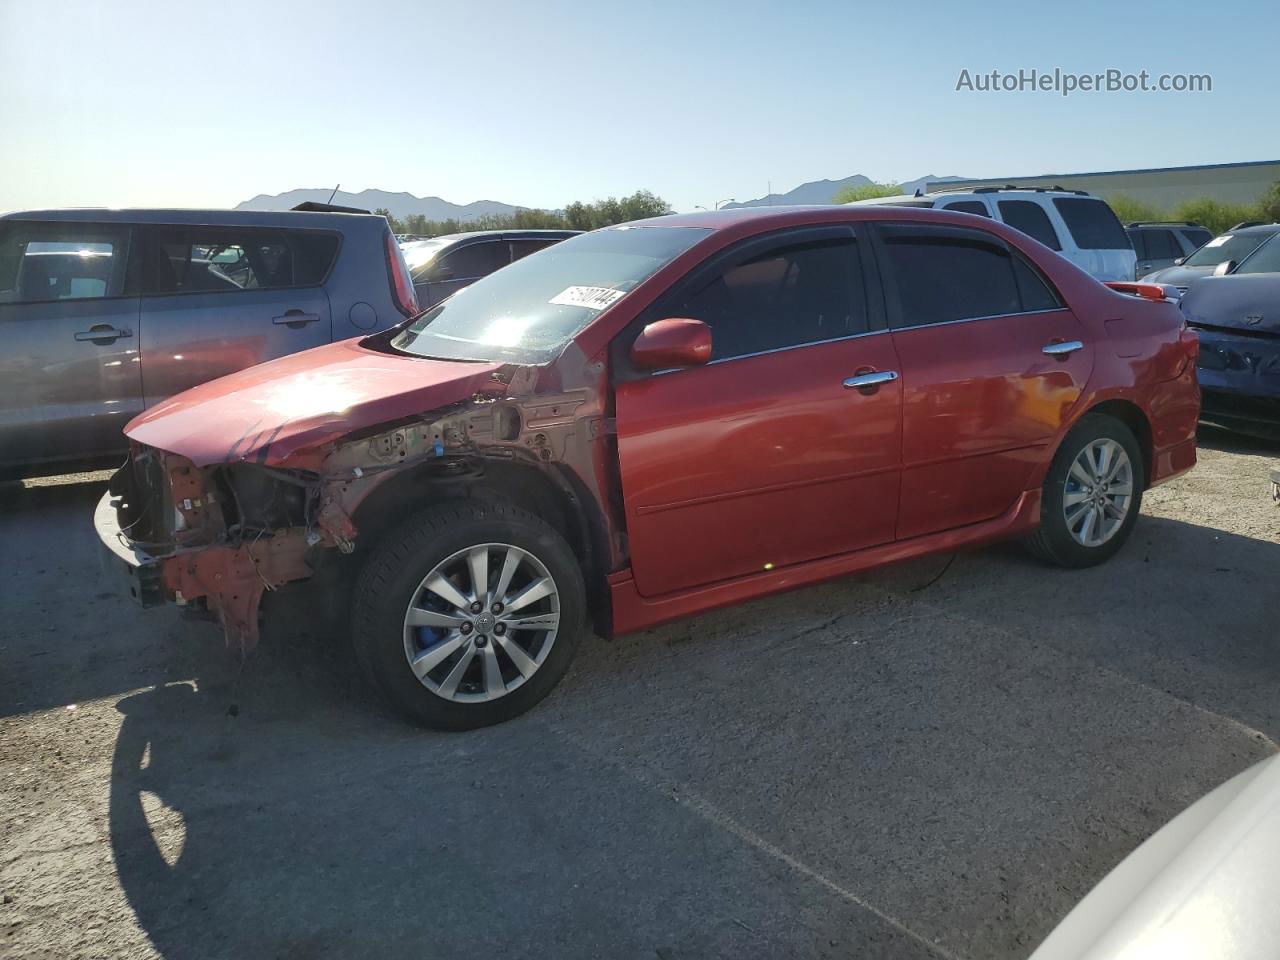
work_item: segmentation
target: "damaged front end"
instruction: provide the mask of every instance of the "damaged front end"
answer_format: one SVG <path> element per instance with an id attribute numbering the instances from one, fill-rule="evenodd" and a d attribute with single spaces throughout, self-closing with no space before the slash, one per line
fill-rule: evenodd
<path id="1" fill-rule="evenodd" d="M 467 400 L 424 414 L 355 430 L 276 459 L 267 445 L 231 461 L 199 466 L 186 457 L 134 442 L 128 462 L 114 475 L 95 520 L 110 563 L 128 576 L 130 593 L 145 606 L 169 601 L 222 622 L 228 646 L 245 654 L 257 644 L 259 633 L 259 609 L 264 593 L 309 577 L 328 559 L 353 552 L 362 532 L 353 518 L 373 501 L 384 501 L 362 515 L 373 530 L 436 494 L 475 495 L 471 490 L 519 467 L 550 477 L 573 500 L 597 496 L 595 448 L 610 433 L 588 388 L 541 395 L 517 372 L 517 385 L 530 391 L 522 397 L 507 397 L 513 375 L 509 370 L 492 382 L 503 395 L 477 393 Z M 563 478 L 569 472 L 581 478 L 582 497 Z"/>

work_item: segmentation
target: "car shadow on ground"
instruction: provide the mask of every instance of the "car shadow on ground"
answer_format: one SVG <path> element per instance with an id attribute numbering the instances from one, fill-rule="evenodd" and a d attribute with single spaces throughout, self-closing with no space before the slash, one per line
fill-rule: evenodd
<path id="1" fill-rule="evenodd" d="M 958 865 L 948 886 L 914 894 L 946 914 L 979 897 L 980 862 L 992 796 L 982 784 L 1003 769 L 1004 790 L 1017 789 L 1020 770 L 1041 797 L 1081 795 L 1098 807 L 1063 813 L 1061 800 L 1049 800 L 1067 838 L 1002 838 L 1028 860 L 1028 877 L 1009 881 L 1010 866 L 992 868 L 990 898 L 976 914 L 998 918 L 991 931 L 954 933 L 983 954 L 1021 956 L 1108 867 L 1190 799 L 1269 748 L 1253 728 L 1280 737 L 1274 692 L 1280 680 L 1280 653 L 1270 639 L 1267 591 L 1280 564 L 1280 545 L 1171 520 L 1143 517 L 1128 548 L 1106 567 L 1067 573 L 1036 565 L 1015 544 L 960 555 L 936 582 L 943 556 L 746 605 L 608 644 L 588 641 L 571 676 L 547 704 L 503 726 L 454 736 L 415 730 L 387 713 L 360 682 L 339 618 L 297 628 L 325 599 L 323 586 L 305 585 L 273 595 L 262 646 L 242 665 L 224 650 L 214 624 L 192 624 L 180 677 L 124 699 L 110 783 L 110 839 L 121 885 L 141 925 L 164 957 L 514 955 L 742 956 L 761 952 L 798 955 L 925 956 L 930 951 L 843 900 L 815 902 L 813 885 L 786 885 L 759 855 L 593 757 L 557 730 L 596 728 L 601 737 L 654 737 L 676 755 L 691 749 L 689 772 L 715 766 L 696 745 L 708 729 L 762 743 L 735 699 L 708 691 L 746 624 L 787 636 L 790 650 L 844 643 L 823 633 L 828 616 L 888 590 L 945 616 L 930 638 L 944 658 L 964 661 L 966 645 L 989 644 L 994 656 L 1015 665 L 1048 645 L 1120 677 L 1108 699 L 1163 700 L 1165 693 L 1251 730 L 1227 731 L 1232 752 L 1171 728 L 1170 756 L 1186 756 L 1180 788 L 1143 796 L 1155 768 L 1169 769 L 1169 755 L 1136 762 L 1082 744 L 1006 743 L 1007 730 L 1041 722 L 1039 701 L 991 708 L 963 738 L 944 715 L 922 725 L 934 708 L 886 694 L 876 722 L 916 739 L 915 757 L 952 756 L 954 785 L 903 782 L 903 810 L 946 796 L 931 820 L 898 823 L 876 841 L 843 833 L 831 855 L 837 864 L 871 858 L 878 843 L 919 845 L 930 831 L 951 831 L 936 841 Z M 874 742 L 843 741 L 820 732 L 800 744 L 818 767 L 843 754 L 881 790 L 896 791 L 892 762 Z M 773 921 L 743 914 L 742 891 L 759 884 L 777 914 Z M 901 684 L 912 667 L 898 663 L 870 682 Z M 1109 806 L 1136 803 L 1134 820 L 1109 823 Z M 838 817 L 839 792 L 818 806 Z M 601 905 L 626 903 L 626 917 L 612 916 Z M 650 843 L 635 844 L 636 831 L 659 830 Z M 1225 767 L 1206 773 L 1206 751 Z M 1161 735 L 1143 727 L 1135 743 Z"/>

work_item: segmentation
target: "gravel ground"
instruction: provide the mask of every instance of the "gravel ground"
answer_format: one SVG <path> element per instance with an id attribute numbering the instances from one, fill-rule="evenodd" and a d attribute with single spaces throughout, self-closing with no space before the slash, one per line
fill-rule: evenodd
<path id="1" fill-rule="evenodd" d="M 1035 565 L 1013 545 L 914 562 L 618 639 L 585 643 L 571 675 L 542 707 L 502 727 L 453 736 L 405 728 L 362 691 L 336 623 L 314 615 L 324 599 L 312 585 L 272 595 L 263 647 L 242 667 L 224 652 L 215 626 L 129 605 L 99 572 L 89 514 L 103 487 L 100 474 L 0 488 L 0 945 L 3 958 L 625 957 L 1023 957 L 1109 868 L 1191 800 L 1277 749 L 1280 727 L 1277 574 L 1280 570 L 1280 517 L 1264 482 L 1280 448 L 1209 435 L 1194 473 L 1149 494 L 1131 545 L 1106 567 L 1069 574 Z"/>

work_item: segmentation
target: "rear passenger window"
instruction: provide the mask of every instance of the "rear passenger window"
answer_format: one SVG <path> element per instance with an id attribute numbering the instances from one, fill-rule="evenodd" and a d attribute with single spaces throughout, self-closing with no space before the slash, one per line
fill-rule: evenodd
<path id="1" fill-rule="evenodd" d="M 958 201 L 946 205 L 942 209 L 973 214 L 989 218 L 990 216 L 986 206 L 982 201 Z"/>
<path id="2" fill-rule="evenodd" d="M 1002 220 L 1010 226 L 1028 235 L 1056 251 L 1060 251 L 1062 247 L 1056 232 L 1044 209 L 1035 202 L 1023 200 L 1001 200 L 998 205 Z"/>
<path id="3" fill-rule="evenodd" d="M 479 278 L 494 272 L 510 262 L 510 253 L 506 242 L 498 241 L 485 241 L 466 245 L 444 254 L 430 274 L 430 280 L 454 280 Z"/>
<path id="4" fill-rule="evenodd" d="M 834 238 L 782 245 L 768 251 L 756 253 L 717 272 L 667 310 L 667 315 L 693 318 L 707 323 L 712 329 L 713 361 L 845 337 L 867 331 L 866 302 L 854 237 Z"/>
<path id="5" fill-rule="evenodd" d="M 543 239 L 517 239 L 510 241 L 512 261 L 518 260 L 526 256 L 559 242 L 561 238 L 547 238 Z"/>
<path id="6" fill-rule="evenodd" d="M 128 253 L 129 229 L 104 225 L 46 223 L 14 221 L 0 225 L 0 303 L 52 301 L 101 298 L 120 295 L 123 291 Z"/>
<path id="7" fill-rule="evenodd" d="M 1078 197 L 1058 197 L 1053 199 L 1055 207 L 1065 222 L 1077 246 L 1081 249 L 1132 249 L 1129 239 L 1115 214 L 1107 204 L 1098 199 Z"/>
<path id="8" fill-rule="evenodd" d="M 1193 248 L 1197 248 L 1207 243 L 1212 239 L 1212 235 L 1209 231 L 1201 229 L 1188 229 L 1180 231 L 1185 239 L 1191 244 Z"/>
<path id="9" fill-rule="evenodd" d="M 325 278 L 337 254 L 338 238 L 331 234 L 313 232 L 198 227 L 194 228 L 165 228 L 160 233 L 157 253 L 152 262 L 153 277 L 148 286 L 149 293 L 201 293 L 246 291 L 316 285 Z"/>
<path id="10" fill-rule="evenodd" d="M 1146 243 L 1146 257 L 1152 259 L 1175 259 L 1183 254 L 1172 231 L 1166 230 L 1143 231 Z"/>
<path id="11" fill-rule="evenodd" d="M 901 313 L 897 326 L 910 327 L 1019 313 L 1025 310 L 1050 309 L 1058 304 L 1055 297 L 1035 271 L 1012 253 L 1002 240 L 979 230 L 921 225 L 880 224 L 879 229 L 886 255 L 888 280 L 896 291 Z"/>

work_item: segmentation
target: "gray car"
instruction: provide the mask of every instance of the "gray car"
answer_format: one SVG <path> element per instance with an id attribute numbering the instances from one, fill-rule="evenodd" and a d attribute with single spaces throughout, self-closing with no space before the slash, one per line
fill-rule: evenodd
<path id="1" fill-rule="evenodd" d="M 1237 226 L 1207 242 L 1190 255 L 1172 265 L 1140 276 L 1140 280 L 1175 286 L 1179 296 L 1185 294 L 1191 283 L 1202 277 L 1212 275 L 1216 272 L 1231 273 L 1245 260 L 1280 231 L 1280 224 L 1255 224 Z"/>
<path id="2" fill-rule="evenodd" d="M 1136 254 L 1135 279 L 1139 279 L 1153 271 L 1175 265 L 1212 239 L 1212 232 L 1195 222 L 1177 221 L 1142 221 L 1129 223 L 1125 228 Z"/>
<path id="3" fill-rule="evenodd" d="M 418 301 L 424 310 L 477 280 L 523 257 L 580 233 L 572 230 L 530 230 L 480 231 L 460 233 L 422 240 L 403 242 L 401 246 L 411 271 Z"/>
<path id="4" fill-rule="evenodd" d="M 304 349 L 390 327 L 419 312 L 406 265 L 385 218 L 361 213 L 146 210 L 55 210 L 0 215 L 0 332 L 6 347 L 0 358 L 0 477 L 42 475 L 120 460 L 128 448 L 121 429 L 134 415 L 170 395 L 243 368 Z"/>

